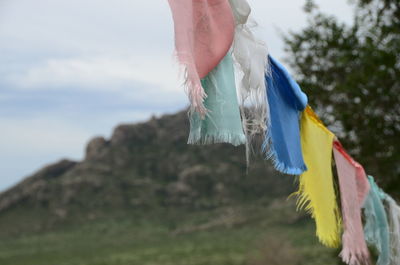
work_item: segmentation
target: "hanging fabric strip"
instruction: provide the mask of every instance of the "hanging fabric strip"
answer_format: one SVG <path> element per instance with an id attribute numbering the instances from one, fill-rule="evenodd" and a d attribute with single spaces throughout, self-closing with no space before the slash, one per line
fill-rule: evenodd
<path id="1" fill-rule="evenodd" d="M 183 67 L 185 72 L 185 88 L 189 97 L 191 105 L 191 110 L 197 111 L 203 118 L 206 112 L 203 102 L 206 95 L 200 81 L 200 79 L 205 77 L 210 71 L 216 67 L 226 54 L 232 45 L 234 34 L 234 20 L 232 11 L 230 6 L 228 0 L 168 0 L 173 15 L 175 35 L 175 46 L 177 59 Z"/>
<path id="2" fill-rule="evenodd" d="M 361 208 L 367 195 L 369 190 L 369 186 L 366 174 L 362 166 L 353 159 L 343 148 L 339 141 L 334 141 L 333 150 L 334 152 L 335 162 L 338 174 L 340 187 L 341 204 L 344 228 L 344 232 L 342 236 L 343 247 L 340 256 L 345 263 L 351 265 L 360 265 L 369 264 L 370 260 L 370 254 L 364 237 L 363 226 L 361 216 Z"/>
<path id="3" fill-rule="evenodd" d="M 298 209 L 305 208 L 315 220 L 316 224 L 316 233 L 320 241 L 325 245 L 329 247 L 338 247 L 340 243 L 341 221 L 339 209 L 337 204 L 332 172 L 332 146 L 334 138 L 334 134 L 327 129 L 318 118 L 311 108 L 308 105 L 302 115 L 301 122 L 301 141 L 304 158 L 308 169 L 300 177 L 300 187 L 297 193 L 298 197 Z"/>
<path id="4" fill-rule="evenodd" d="M 205 78 L 201 81 L 207 95 L 205 102 L 205 106 L 209 111 L 204 119 L 201 119 L 200 115 L 195 112 L 190 115 L 190 132 L 188 142 L 190 144 L 230 143 L 236 146 L 247 142 L 243 130 L 238 102 L 237 98 L 234 73 L 232 57 L 230 51 L 218 66 Z"/>
<path id="5" fill-rule="evenodd" d="M 391 254 L 390 255 L 391 265 L 396 265 L 400 264 L 400 207 L 393 198 L 386 194 L 385 199 L 386 201 L 388 206 L 389 228 L 390 234 L 390 238 Z"/>
<path id="6" fill-rule="evenodd" d="M 268 124 L 267 132 L 263 146 L 263 150 L 267 153 L 267 157 L 271 158 L 276 169 L 282 173 L 294 175 L 299 175 L 307 169 L 303 159 L 300 140 L 299 115 L 305 108 L 307 104 L 307 96 L 301 90 L 299 86 L 291 77 L 284 67 L 276 60 L 269 56 L 270 73 L 266 73 L 266 81 L 268 89 L 267 97 L 270 109 L 270 123 Z"/>
<path id="7" fill-rule="evenodd" d="M 249 164 L 250 145 L 254 136 L 261 134 L 264 138 L 266 128 L 266 124 L 269 124 L 269 108 L 266 100 L 265 71 L 267 67 L 267 55 L 268 53 L 266 45 L 255 37 L 252 31 L 252 27 L 256 27 L 257 24 L 249 18 L 251 12 L 251 8 L 246 0 L 229 0 L 236 22 L 235 34 L 233 48 L 233 57 L 240 76 L 240 81 L 238 85 L 238 92 L 243 124 L 248 141 L 247 140 L 246 153 L 247 161 Z"/>
<path id="8" fill-rule="evenodd" d="M 390 265 L 390 250 L 389 231 L 387 217 L 382 200 L 382 193 L 379 188 L 376 184 L 372 176 L 368 176 L 371 187 L 367 198 L 364 204 L 365 225 L 364 229 L 365 237 L 368 243 L 376 248 L 379 254 L 377 265 Z"/>

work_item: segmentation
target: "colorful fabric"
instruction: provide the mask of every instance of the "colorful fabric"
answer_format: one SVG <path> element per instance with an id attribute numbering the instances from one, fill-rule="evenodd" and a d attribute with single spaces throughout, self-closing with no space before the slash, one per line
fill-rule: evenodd
<path id="1" fill-rule="evenodd" d="M 365 240 L 361 215 L 361 209 L 365 199 L 367 197 L 369 190 L 369 183 L 363 167 L 352 158 L 343 148 L 339 141 L 334 141 L 333 150 L 334 152 L 335 162 L 339 178 L 341 203 L 344 228 L 344 232 L 342 236 L 342 249 L 340 256 L 345 263 L 351 265 L 360 265 L 369 264 L 370 256 L 368 248 Z"/>
<path id="2" fill-rule="evenodd" d="M 183 66 L 185 70 L 185 84 L 191 104 L 192 109 L 196 110 L 203 118 L 206 113 L 206 109 L 203 102 L 206 95 L 200 81 L 204 77 L 215 68 L 224 57 L 232 45 L 234 34 L 234 18 L 228 0 L 168 0 L 173 15 L 175 35 L 175 47 L 178 60 Z"/>
<path id="3" fill-rule="evenodd" d="M 382 193 L 381 191 L 375 182 L 372 176 L 368 176 L 371 188 L 368 195 L 363 207 L 364 207 L 365 223 L 364 229 L 365 237 L 368 243 L 376 248 L 379 254 L 377 265 L 390 265 L 390 247 L 389 230 L 387 217 L 384 206 L 382 202 Z"/>
<path id="4" fill-rule="evenodd" d="M 389 221 L 390 246 L 390 265 L 396 265 L 400 264 L 400 207 L 392 197 L 384 193 L 384 197 L 387 204 L 387 214 Z"/>
<path id="5" fill-rule="evenodd" d="M 304 159 L 308 169 L 300 177 L 300 186 L 297 195 L 299 196 L 297 204 L 299 209 L 304 207 L 316 221 L 316 232 L 317 236 L 322 243 L 329 247 L 338 247 L 340 243 L 341 222 L 340 213 L 337 203 L 332 171 L 332 146 L 335 135 L 327 129 L 318 118 L 311 108 L 308 105 L 301 117 L 301 142 Z"/>
<path id="6" fill-rule="evenodd" d="M 240 114 L 236 91 L 233 63 L 230 51 L 221 62 L 207 77 L 202 80 L 202 84 L 207 94 L 205 105 L 209 111 L 203 120 L 197 112 L 191 114 L 190 121 L 190 131 L 188 143 L 191 144 L 231 143 L 235 146 L 246 143 L 246 138 L 243 129 Z"/>
<path id="7" fill-rule="evenodd" d="M 268 125 L 267 132 L 263 146 L 263 150 L 267 153 L 267 157 L 272 159 L 274 165 L 277 170 L 285 174 L 298 175 L 304 172 L 307 168 L 304 162 L 301 148 L 300 137 L 299 118 L 300 114 L 305 108 L 307 104 L 307 96 L 301 90 L 299 86 L 291 77 L 284 67 L 269 55 L 269 60 L 270 72 L 266 74 L 266 80 L 268 92 L 267 97 L 270 109 L 270 122 Z"/>
<path id="8" fill-rule="evenodd" d="M 267 56 L 268 52 L 265 44 L 254 36 L 251 28 L 257 25 L 249 17 L 251 12 L 251 8 L 246 0 L 229 0 L 236 21 L 235 36 L 233 46 L 233 57 L 236 64 L 240 81 L 238 87 L 239 101 L 241 108 L 242 119 L 249 145 L 255 135 L 265 135 L 266 123 L 269 123 L 269 111 L 268 102 L 266 98 L 265 71 L 267 67 Z M 249 158 L 249 147 L 247 147 L 247 158 Z M 245 107 L 251 110 L 246 112 Z"/>

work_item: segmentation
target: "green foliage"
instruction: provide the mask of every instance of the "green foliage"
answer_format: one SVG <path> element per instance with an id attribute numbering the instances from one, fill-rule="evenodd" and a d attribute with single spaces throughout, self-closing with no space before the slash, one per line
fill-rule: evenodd
<path id="1" fill-rule="evenodd" d="M 309 97 L 311 106 L 316 109 L 321 118 L 340 139 L 348 150 L 365 168 L 368 174 L 375 175 L 381 186 L 395 196 L 400 198 L 400 168 L 399 164 L 400 154 L 400 32 L 400 2 L 396 0 L 362 0 L 355 3 L 354 23 L 350 26 L 340 22 L 335 17 L 324 14 L 316 6 L 313 1 L 308 1 L 305 7 L 305 11 L 308 15 L 308 25 L 299 32 L 288 34 L 285 38 L 287 57 L 288 62 L 296 74 L 296 78 Z"/>
<path id="2" fill-rule="evenodd" d="M 145 218 L 139 219 L 135 216 L 92 222 L 79 226 L 66 226 L 53 232 L 49 231 L 21 237 L 0 237 L 0 264 L 5 265 L 166 265 L 262 265 L 266 264 L 275 265 L 335 265 L 337 259 L 333 251 L 324 247 L 317 242 L 314 233 L 314 227 L 310 221 L 305 222 L 294 210 L 294 204 L 283 201 L 277 201 L 266 207 L 262 202 L 193 213 L 185 212 L 155 212 L 156 219 L 149 215 Z"/>

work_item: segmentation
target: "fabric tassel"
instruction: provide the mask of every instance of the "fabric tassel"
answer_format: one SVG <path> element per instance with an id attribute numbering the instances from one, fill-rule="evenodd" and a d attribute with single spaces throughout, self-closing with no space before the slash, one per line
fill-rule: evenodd
<path id="1" fill-rule="evenodd" d="M 209 111 L 203 120 L 198 113 L 193 113 L 190 118 L 190 132 L 188 142 L 190 144 L 201 144 L 224 143 L 229 143 L 235 146 L 246 143 L 246 138 L 243 129 L 240 114 L 236 91 L 233 62 L 230 51 L 217 67 L 205 78 L 201 81 L 208 96 L 205 101 L 205 106 Z"/>
<path id="2" fill-rule="evenodd" d="M 334 156 L 339 179 L 341 199 L 341 204 L 344 228 L 344 232 L 342 236 L 342 249 L 340 256 L 345 263 L 351 265 L 359 265 L 370 264 L 370 254 L 364 237 L 363 226 L 361 216 L 361 209 L 368 194 L 369 190 L 369 183 L 363 167 L 352 158 L 343 148 L 339 141 L 335 141 L 333 146 Z"/>
<path id="3" fill-rule="evenodd" d="M 318 118 L 311 108 L 308 105 L 302 115 L 301 122 L 301 143 L 304 157 L 308 170 L 303 173 L 300 177 L 300 184 L 297 203 L 298 209 L 303 208 L 308 211 L 315 220 L 316 224 L 316 232 L 317 236 L 322 243 L 329 247 L 338 247 L 340 243 L 341 221 L 339 209 L 337 204 L 332 172 L 332 146 L 335 135 L 327 129 Z"/>
<path id="4" fill-rule="evenodd" d="M 230 6 L 228 0 L 168 0 L 173 15 L 175 35 L 175 45 L 176 55 L 185 72 L 185 90 L 187 91 L 191 105 L 191 110 L 197 111 L 203 119 L 207 111 L 204 105 L 204 100 L 206 95 L 200 81 L 204 77 L 215 68 L 224 57 L 232 45 L 234 34 L 234 20 L 232 11 Z"/>
<path id="5" fill-rule="evenodd" d="M 364 204 L 363 209 L 364 207 L 365 222 L 364 231 L 367 242 L 371 245 L 375 247 L 379 254 L 377 265 L 390 265 L 390 251 L 389 230 L 387 217 L 382 200 L 382 194 L 379 188 L 376 184 L 372 176 L 369 176 L 369 182 L 371 187 L 367 198 Z"/>
<path id="6" fill-rule="evenodd" d="M 387 208 L 389 223 L 390 245 L 391 250 L 390 257 L 390 265 L 399 265 L 400 263 L 400 207 L 393 198 L 386 194 L 385 195 L 385 200 L 387 203 Z"/>
<path id="7" fill-rule="evenodd" d="M 268 53 L 266 45 L 255 37 L 252 31 L 252 27 L 256 27 L 256 23 L 249 19 L 251 8 L 246 0 L 229 0 L 235 19 L 236 25 L 233 46 L 233 57 L 238 70 L 238 74 L 240 74 L 240 81 L 238 87 L 239 102 L 241 110 L 243 125 L 248 141 L 247 140 L 246 153 L 247 161 L 249 164 L 250 145 L 254 136 L 259 135 L 265 136 L 266 124 L 269 124 L 269 108 L 266 100 L 265 71 L 267 67 L 267 55 Z M 246 111 L 247 107 L 251 111 Z"/>
<path id="8" fill-rule="evenodd" d="M 291 77 L 284 67 L 277 61 L 268 55 L 269 60 L 270 72 L 266 74 L 266 80 L 268 92 L 267 97 L 270 109 L 270 123 L 267 123 L 267 131 L 262 151 L 266 152 L 268 158 L 272 158 L 273 163 L 276 169 L 283 173 L 293 175 L 301 175 L 307 168 L 303 159 L 300 137 L 299 118 L 300 114 L 305 108 L 307 104 L 307 96 L 301 90 L 299 86 Z"/>

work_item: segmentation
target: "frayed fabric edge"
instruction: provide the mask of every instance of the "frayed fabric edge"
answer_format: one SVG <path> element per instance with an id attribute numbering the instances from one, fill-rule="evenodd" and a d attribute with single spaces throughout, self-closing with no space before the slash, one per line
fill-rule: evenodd
<path id="1" fill-rule="evenodd" d="M 298 211 L 303 210 L 310 215 L 316 221 L 316 217 L 314 207 L 312 206 L 312 202 L 309 194 L 304 191 L 304 185 L 301 180 L 302 176 L 300 176 L 299 182 L 300 180 L 299 190 L 293 193 L 288 197 L 297 196 L 296 209 Z M 332 248 L 338 248 L 341 242 L 339 237 L 336 236 L 340 233 L 341 220 L 337 220 L 338 224 L 337 228 L 340 230 L 335 231 L 331 236 L 327 237 L 322 237 L 319 232 L 317 227 L 316 234 L 317 238 L 321 243 L 327 247 Z M 339 208 L 336 206 L 334 210 L 335 217 L 339 216 Z"/>
<path id="2" fill-rule="evenodd" d="M 183 75 L 183 83 L 182 85 L 187 96 L 188 96 L 190 104 L 190 109 L 196 112 L 200 115 L 201 119 L 204 119 L 208 111 L 204 104 L 205 99 L 207 98 L 207 94 L 205 92 L 201 82 L 200 78 L 195 70 L 195 65 L 188 60 L 180 57 L 176 51 L 175 59 L 178 63 L 181 75 Z"/>
<path id="3" fill-rule="evenodd" d="M 358 254 L 354 254 L 348 253 L 344 250 L 342 250 L 339 255 L 343 262 L 349 265 L 371 265 L 371 259 L 368 257 L 359 253 Z"/>
<path id="4" fill-rule="evenodd" d="M 387 203 L 388 208 L 389 228 L 390 237 L 391 255 L 390 260 L 391 258 L 391 265 L 400 264 L 400 255 L 399 251 L 400 245 L 400 207 L 393 198 L 388 195 L 387 194 L 385 199 Z"/>
<path id="5" fill-rule="evenodd" d="M 236 21 L 235 34 L 233 45 L 233 56 L 236 71 L 240 80 L 237 84 L 237 93 L 239 98 L 243 128 L 247 140 L 245 145 L 246 153 L 246 162 L 247 168 L 249 170 L 251 154 L 254 152 L 252 144 L 256 134 L 265 134 L 265 124 L 269 122 L 269 107 L 266 98 L 267 89 L 265 82 L 265 71 L 269 68 L 267 59 L 268 51 L 266 44 L 255 36 L 253 29 L 258 25 L 251 17 L 251 8 L 246 0 L 229 0 Z M 254 108 L 251 114 L 245 112 L 245 106 L 252 106 Z"/>
<path id="6" fill-rule="evenodd" d="M 262 146 L 262 151 L 265 155 L 266 157 L 265 158 L 271 161 L 275 169 L 280 172 L 285 174 L 292 175 L 300 175 L 306 171 L 307 171 L 307 168 L 305 164 L 301 167 L 291 167 L 282 162 L 278 159 L 276 150 L 274 148 L 272 143 L 271 128 L 267 128 L 266 132 L 265 133 L 265 138 L 264 142 Z"/>
<path id="7" fill-rule="evenodd" d="M 190 132 L 187 144 L 205 145 L 219 143 L 228 143 L 237 146 L 244 144 L 247 142 L 246 136 L 243 134 L 234 134 L 230 132 L 226 132 L 210 133 L 202 135 L 203 134 L 196 132 L 197 133 Z"/>

